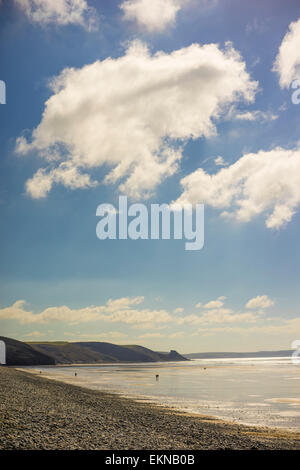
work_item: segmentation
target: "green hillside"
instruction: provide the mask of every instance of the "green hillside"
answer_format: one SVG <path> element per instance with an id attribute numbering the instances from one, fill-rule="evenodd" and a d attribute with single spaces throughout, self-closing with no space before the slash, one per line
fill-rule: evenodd
<path id="1" fill-rule="evenodd" d="M 9 365 L 48 365 L 54 365 L 55 363 L 54 358 L 49 356 L 43 352 L 37 350 L 30 345 L 13 339 L 0 336 L 0 340 L 4 341 L 6 346 L 6 364 Z"/>
<path id="2" fill-rule="evenodd" d="M 7 356 L 7 365 L 32 365 L 79 364 L 107 363 L 114 362 L 140 362 L 183 361 L 188 360 L 175 351 L 171 351 L 168 353 L 156 352 L 144 347 L 137 345 L 123 345 L 121 346 L 104 342 L 33 342 L 27 343 L 4 337 L 0 337 L 6 344 Z"/>
<path id="3" fill-rule="evenodd" d="M 46 354 L 50 356 L 55 359 L 56 363 L 60 364 L 81 363 L 89 363 L 114 362 L 116 359 L 112 357 L 97 353 L 92 349 L 81 346 L 79 343 L 74 343 L 62 342 L 50 343 L 52 342 L 38 343 L 34 342 L 29 344 L 38 351 Z"/>
<path id="4" fill-rule="evenodd" d="M 168 353 L 159 353 L 137 345 L 127 345 L 121 346 L 104 342 L 76 342 L 72 343 L 64 342 L 35 342 L 30 344 L 38 351 L 42 352 L 54 358 L 56 362 L 60 364 L 67 363 L 93 363 L 116 362 L 150 362 L 187 360 L 180 355 L 175 351 Z"/>

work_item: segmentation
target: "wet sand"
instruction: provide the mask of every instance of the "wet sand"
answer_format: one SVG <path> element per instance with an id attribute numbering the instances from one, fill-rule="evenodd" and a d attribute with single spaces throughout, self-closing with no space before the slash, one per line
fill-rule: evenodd
<path id="1" fill-rule="evenodd" d="M 78 449 L 101 449 L 105 450 L 142 449 L 154 450 L 169 449 L 173 450 L 184 449 L 300 449 L 300 433 L 286 431 L 269 428 L 259 428 L 229 423 L 204 416 L 190 415 L 121 397 L 114 394 L 92 390 L 49 379 L 23 371 L 0 366 L 0 449 L 59 449 L 63 450 Z"/>

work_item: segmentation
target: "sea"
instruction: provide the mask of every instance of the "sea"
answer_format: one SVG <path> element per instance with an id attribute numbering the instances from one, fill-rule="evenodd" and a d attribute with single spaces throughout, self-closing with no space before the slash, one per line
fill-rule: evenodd
<path id="1" fill-rule="evenodd" d="M 185 362 L 137 363 L 74 366 L 36 367 L 34 372 L 50 378 L 93 389 L 106 391 L 132 398 L 139 401 L 148 402 L 189 413 L 214 417 L 237 423 L 300 430 L 300 365 L 293 363 L 291 357 L 261 358 L 221 359 L 197 359 Z"/>

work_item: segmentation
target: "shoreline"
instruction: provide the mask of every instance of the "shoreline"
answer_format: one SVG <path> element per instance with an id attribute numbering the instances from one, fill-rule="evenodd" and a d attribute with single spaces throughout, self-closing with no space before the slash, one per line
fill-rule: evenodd
<path id="1" fill-rule="evenodd" d="M 295 434 L 300 436 L 300 430 L 297 432 L 293 427 L 275 426 L 268 425 L 266 424 L 252 423 L 240 420 L 238 421 L 232 418 L 210 414 L 200 413 L 182 408 L 158 402 L 159 401 L 152 400 L 146 396 L 127 393 L 111 389 L 101 389 L 82 383 L 78 383 L 78 378 L 70 377 L 66 376 L 64 377 L 57 375 L 47 375 L 47 372 L 40 375 L 38 366 L 35 368 L 31 368 L 30 366 L 22 367 L 17 366 L 16 370 L 24 371 L 38 377 L 66 384 L 80 387 L 84 389 L 97 391 L 100 393 L 107 393 L 122 398 L 134 401 L 134 402 L 147 404 L 174 413 L 184 414 L 185 416 L 198 417 L 202 417 L 200 419 L 219 422 L 229 425 L 233 425 L 235 424 L 243 426 L 252 427 L 259 429 L 265 429 L 282 434 L 287 433 Z M 77 364 L 70 364 L 69 367 L 77 367 Z M 49 368 L 53 369 L 53 366 L 43 366 L 43 368 Z"/>
<path id="2" fill-rule="evenodd" d="M 143 402 L 105 391 L 99 391 L 49 378 L 24 370 L 2 367 L 0 371 L 0 422 L 4 424 L 0 429 L 0 449 L 62 449 L 143 450 L 226 449 L 300 449 L 300 433 L 276 428 L 250 426 L 224 421 L 214 417 L 191 414 L 165 407 Z"/>

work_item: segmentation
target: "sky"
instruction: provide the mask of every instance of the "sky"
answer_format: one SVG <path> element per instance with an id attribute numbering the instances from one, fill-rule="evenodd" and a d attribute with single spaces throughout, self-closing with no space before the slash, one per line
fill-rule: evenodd
<path id="1" fill-rule="evenodd" d="M 300 218 L 300 91 L 300 2 L 295 0 L 271 0 L 244 2 L 231 0 L 1 0 L 0 5 L 0 79 L 6 84 L 6 104 L 0 104 L 0 215 L 1 219 L 0 310 L 0 335 L 26 341 L 105 341 L 121 344 L 140 344 L 159 351 L 175 349 L 183 353 L 210 351 L 245 351 L 290 349 L 293 341 L 300 338 L 299 240 Z M 117 208 L 120 195 L 127 195 L 129 204 L 142 203 L 150 210 L 151 204 L 205 204 L 205 245 L 198 251 L 185 251 L 184 240 L 99 240 L 96 235 L 97 207 L 105 202 Z"/>

